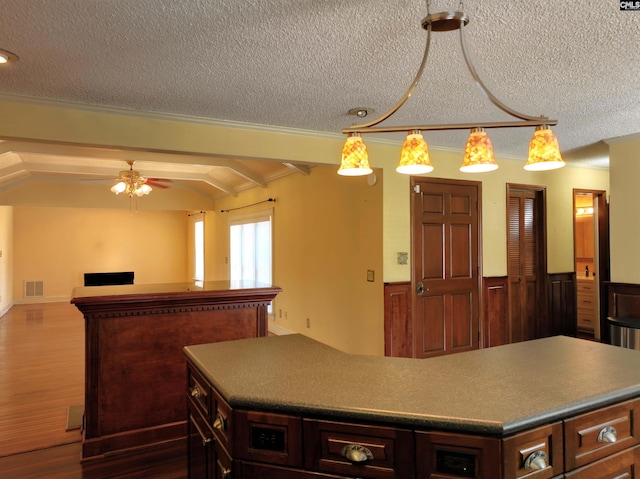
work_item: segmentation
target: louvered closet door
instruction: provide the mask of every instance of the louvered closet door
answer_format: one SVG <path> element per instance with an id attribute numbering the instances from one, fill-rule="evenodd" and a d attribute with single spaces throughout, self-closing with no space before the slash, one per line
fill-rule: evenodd
<path id="1" fill-rule="evenodd" d="M 536 338 L 540 334 L 538 326 L 540 315 L 542 313 L 540 292 L 539 263 L 540 223 L 538 201 L 535 191 L 526 191 L 510 190 L 508 200 L 508 265 L 510 330 L 511 342 L 517 342 Z"/>

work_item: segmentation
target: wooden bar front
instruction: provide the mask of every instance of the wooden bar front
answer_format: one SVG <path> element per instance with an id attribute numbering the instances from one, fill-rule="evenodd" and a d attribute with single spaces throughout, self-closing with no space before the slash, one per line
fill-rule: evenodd
<path id="1" fill-rule="evenodd" d="M 186 387 L 183 346 L 263 336 L 267 335 L 267 308 L 281 288 L 246 281 L 236 282 L 222 281 L 148 285 L 101 286 L 76 288 L 71 301 L 83 314 L 85 319 L 85 388 L 83 458 L 91 458 L 123 450 L 145 446 L 186 437 L 185 404 L 183 392 Z"/>

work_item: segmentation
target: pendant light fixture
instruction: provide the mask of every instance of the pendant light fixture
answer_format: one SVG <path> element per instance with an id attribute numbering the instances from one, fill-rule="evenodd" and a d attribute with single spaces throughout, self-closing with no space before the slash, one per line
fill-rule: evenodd
<path id="1" fill-rule="evenodd" d="M 342 161 L 338 174 L 352 176 L 368 175 L 371 171 L 364 142 L 360 135 L 370 133 L 386 133 L 409 132 L 403 146 L 397 171 L 406 174 L 417 174 L 428 173 L 434 169 L 429 160 L 428 147 L 422 135 L 423 131 L 467 129 L 471 131 L 465 150 L 461 171 L 466 172 L 483 172 L 495 170 L 498 166 L 494 157 L 492 144 L 485 129 L 501 128 L 536 127 L 535 132 L 530 144 L 529 158 L 524 169 L 535 171 L 552 169 L 564 166 L 557 140 L 550 127 L 557 124 L 557 120 L 551 120 L 544 116 L 537 117 L 517 112 L 500 101 L 490 92 L 478 75 L 467 53 L 463 32 L 464 28 L 469 22 L 469 17 L 461 11 L 430 14 L 430 0 L 427 0 L 427 15 L 422 22 L 422 26 L 427 32 L 426 45 L 421 63 L 413 81 L 403 96 L 391 109 L 376 119 L 362 124 L 355 124 L 341 131 L 349 136 L 343 148 Z M 519 120 L 515 121 L 454 124 L 411 125 L 405 126 L 377 126 L 401 108 L 412 94 L 423 74 L 429 53 L 432 32 L 443 32 L 459 30 L 460 45 L 467 68 L 479 89 L 497 108 Z M 460 11 L 464 7 L 461 0 Z"/>

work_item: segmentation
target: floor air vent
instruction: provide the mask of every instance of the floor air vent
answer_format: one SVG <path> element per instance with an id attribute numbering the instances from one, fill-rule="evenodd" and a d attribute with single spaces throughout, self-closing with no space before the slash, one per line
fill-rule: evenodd
<path id="1" fill-rule="evenodd" d="M 28 298 L 33 297 L 44 297 L 44 283 L 41 279 L 37 281 L 25 281 L 24 286 L 24 297 Z"/>

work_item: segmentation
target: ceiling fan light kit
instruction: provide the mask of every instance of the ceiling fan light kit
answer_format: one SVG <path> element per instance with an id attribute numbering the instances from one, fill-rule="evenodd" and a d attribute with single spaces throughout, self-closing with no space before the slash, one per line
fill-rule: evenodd
<path id="1" fill-rule="evenodd" d="M 474 173 L 491 171 L 499 168 L 494 157 L 492 144 L 485 129 L 498 128 L 535 127 L 534 135 L 530 143 L 528 160 L 524 168 L 530 171 L 550 170 L 564 166 L 557 139 L 549 127 L 557 125 L 557 120 L 551 120 L 544 116 L 537 117 L 517 112 L 500 101 L 490 92 L 478 75 L 467 53 L 463 32 L 464 28 L 469 22 L 469 17 L 461 11 L 430 14 L 430 0 L 427 0 L 427 15 L 422 22 L 422 26 L 427 32 L 426 45 L 421 63 L 413 82 L 400 100 L 388 111 L 379 117 L 366 123 L 355 124 L 341 131 L 348 135 L 342 153 L 342 159 L 338 174 L 346 176 L 364 176 L 372 172 L 362 134 L 379 133 L 408 132 L 408 136 L 401 149 L 400 161 L 396 171 L 405 174 L 417 174 L 428 173 L 434 169 L 429 160 L 428 149 L 421 132 L 435 130 L 449 130 L 470 129 L 470 135 L 465 148 L 461 171 Z M 389 118 L 401 108 L 409 98 L 423 75 L 429 52 L 432 32 L 452 31 L 459 30 L 460 45 L 467 68 L 478 87 L 491 102 L 502 111 L 517 119 L 517 121 L 453 124 L 411 125 L 405 126 L 376 126 Z"/>
<path id="2" fill-rule="evenodd" d="M 111 187 L 111 191 L 117 195 L 121 193 L 126 193 L 130 198 L 134 196 L 141 197 L 150 193 L 153 189 L 147 184 L 147 179 L 138 172 L 133 169 L 133 161 L 127 161 L 131 169 L 120 171 L 118 181 L 119 182 Z"/>

